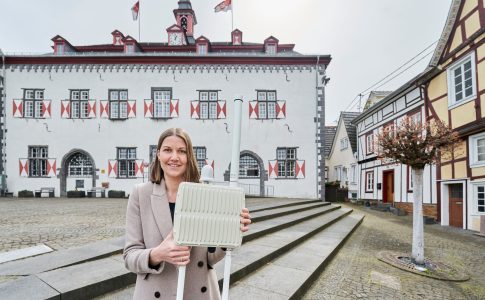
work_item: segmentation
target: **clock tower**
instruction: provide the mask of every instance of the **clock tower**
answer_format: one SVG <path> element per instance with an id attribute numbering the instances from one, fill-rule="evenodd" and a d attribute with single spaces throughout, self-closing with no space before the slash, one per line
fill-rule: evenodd
<path id="1" fill-rule="evenodd" d="M 195 13 L 192 8 L 190 0 L 178 0 L 178 8 L 173 10 L 176 21 L 176 24 L 183 29 L 184 32 L 187 37 L 187 39 L 190 44 L 195 43 L 194 37 L 194 27 L 197 23 Z"/>

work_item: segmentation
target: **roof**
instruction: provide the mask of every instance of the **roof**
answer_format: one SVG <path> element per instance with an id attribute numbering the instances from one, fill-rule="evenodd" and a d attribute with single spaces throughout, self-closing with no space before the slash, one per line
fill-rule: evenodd
<path id="1" fill-rule="evenodd" d="M 350 142 L 352 153 L 356 152 L 357 150 L 357 134 L 356 125 L 352 124 L 351 121 L 361 114 L 358 112 L 341 112 L 340 118 L 342 118 L 345 126 L 348 138 Z"/>
<path id="2" fill-rule="evenodd" d="M 382 100 L 384 98 L 391 93 L 393 92 L 391 91 L 371 91 L 366 102 L 364 106 L 363 111 L 367 110 L 368 108 Z"/>
<path id="3" fill-rule="evenodd" d="M 461 5 L 462 0 L 453 0 L 448 15 L 443 31 L 436 47 L 433 55 L 431 61 L 430 59 L 429 67 L 436 67 L 439 63 L 439 62 L 452 31 Z"/>
<path id="4" fill-rule="evenodd" d="M 334 138 L 337 130 L 337 126 L 325 126 L 324 131 L 324 153 L 325 157 L 328 157 L 331 151 Z"/>

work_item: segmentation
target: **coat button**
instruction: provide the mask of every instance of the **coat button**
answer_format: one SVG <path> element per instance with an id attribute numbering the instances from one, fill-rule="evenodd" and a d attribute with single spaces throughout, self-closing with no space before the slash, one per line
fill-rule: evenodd
<path id="1" fill-rule="evenodd" d="M 199 266 L 197 267 L 203 267 L 204 263 L 201 261 L 199 261 L 197 265 Z"/>
<path id="2" fill-rule="evenodd" d="M 204 293 L 208 290 L 207 289 L 205 286 L 201 288 L 201 292 Z"/>
<path id="3" fill-rule="evenodd" d="M 156 298 L 160 298 L 160 291 L 159 293 L 158 291 L 154 293 L 154 295 Z"/>

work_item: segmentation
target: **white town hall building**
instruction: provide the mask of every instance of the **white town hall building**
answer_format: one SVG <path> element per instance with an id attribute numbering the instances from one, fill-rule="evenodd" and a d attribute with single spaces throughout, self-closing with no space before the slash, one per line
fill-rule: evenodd
<path id="1" fill-rule="evenodd" d="M 6 180 L 6 190 L 16 196 L 20 190 L 36 191 L 44 187 L 54 188 L 55 196 L 64 196 L 69 190 L 88 190 L 94 187 L 130 192 L 134 184 L 148 180 L 148 170 L 161 132 L 170 127 L 183 127 L 192 138 L 200 167 L 207 163 L 213 165 L 215 180 L 219 182 L 227 181 L 230 169 L 234 95 L 243 96 L 240 168 L 240 180 L 250 194 L 295 197 L 322 198 L 321 193 L 324 183 L 324 162 L 323 151 L 325 71 L 331 59 L 329 55 L 304 55 L 294 52 L 294 44 L 280 44 L 277 38 L 270 36 L 261 43 L 246 43 L 240 30 L 233 30 L 230 42 L 213 42 L 203 36 L 195 37 L 194 30 L 197 20 L 189 0 L 181 0 L 174 12 L 176 23 L 166 29 L 168 42 L 141 43 L 117 30 L 112 31 L 109 44 L 81 46 L 71 44 L 60 35 L 53 38 L 53 52 L 40 55 L 5 55 L 4 110 L 4 176 Z"/>

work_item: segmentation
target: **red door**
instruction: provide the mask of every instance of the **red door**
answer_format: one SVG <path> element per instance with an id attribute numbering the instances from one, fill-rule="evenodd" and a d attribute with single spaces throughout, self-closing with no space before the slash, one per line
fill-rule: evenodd
<path id="1" fill-rule="evenodd" d="M 462 184 L 450 184 L 449 187 L 449 225 L 452 226 L 462 228 L 463 226 L 463 189 Z"/>
<path id="2" fill-rule="evenodd" d="M 393 203 L 394 201 L 394 171 L 392 170 L 390 171 L 384 171 L 383 174 L 383 202 L 386 203 Z"/>

